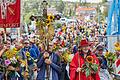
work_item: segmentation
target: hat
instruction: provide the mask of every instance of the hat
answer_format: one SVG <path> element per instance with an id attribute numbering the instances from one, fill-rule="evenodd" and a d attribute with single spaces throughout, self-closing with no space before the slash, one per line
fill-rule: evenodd
<path id="1" fill-rule="evenodd" d="M 30 42 L 34 42 L 34 38 L 30 38 L 29 40 Z"/>
<path id="2" fill-rule="evenodd" d="M 24 43 L 29 43 L 29 41 L 27 40 L 25 40 Z"/>
<path id="3" fill-rule="evenodd" d="M 98 45 L 96 49 L 99 50 L 103 50 L 103 46 L 99 45 L 99 47 Z"/>
<path id="4" fill-rule="evenodd" d="M 81 47 L 89 46 L 89 42 L 85 39 L 83 41 L 82 39 L 79 45 Z"/>

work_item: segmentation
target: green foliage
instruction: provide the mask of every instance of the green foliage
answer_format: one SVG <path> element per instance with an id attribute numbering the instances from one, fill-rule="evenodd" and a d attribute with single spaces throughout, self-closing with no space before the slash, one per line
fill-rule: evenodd
<path id="1" fill-rule="evenodd" d="M 56 23 L 55 25 L 57 29 L 63 26 L 62 25 L 61 23 L 60 23 Z"/>
<path id="2" fill-rule="evenodd" d="M 95 64 L 91 65 L 91 66 L 95 73 L 96 71 L 97 73 L 98 67 L 98 65 L 96 64 Z"/>
<path id="3" fill-rule="evenodd" d="M 109 8 L 106 6 L 104 11 L 103 14 L 106 18 L 108 16 L 108 12 Z"/>
<path id="4" fill-rule="evenodd" d="M 32 12 L 29 13 L 25 15 L 24 16 L 24 22 L 29 23 L 30 21 L 30 19 L 29 19 L 32 14 Z"/>
<path id="5" fill-rule="evenodd" d="M 103 3 L 107 2 L 107 0 L 102 0 L 102 4 Z"/>
<path id="6" fill-rule="evenodd" d="M 90 74 L 90 69 L 88 68 L 86 68 L 86 72 L 85 73 L 87 78 Z"/>
<path id="7" fill-rule="evenodd" d="M 92 72 L 96 73 L 98 70 L 98 64 L 85 62 L 85 63 L 82 67 L 82 72 L 85 72 L 86 76 L 87 77 L 91 75 L 91 71 Z"/>
<path id="8" fill-rule="evenodd" d="M 108 71 L 111 72 L 109 73 L 114 72 L 113 64 L 117 58 L 116 54 L 111 52 L 109 52 L 107 56 L 106 54 L 107 66 L 108 64 Z"/>
<path id="9" fill-rule="evenodd" d="M 31 10 L 31 12 L 25 14 L 24 17 L 24 22 L 29 23 L 30 21 L 30 19 L 29 19 L 31 15 L 32 15 L 37 12 L 36 9 L 32 9 L 34 10 Z"/>
<path id="10" fill-rule="evenodd" d="M 116 54 L 111 52 L 106 56 L 106 58 L 107 60 L 113 62 L 114 63 L 117 58 Z"/>
<path id="11" fill-rule="evenodd" d="M 63 12 L 65 5 L 63 1 L 61 0 L 60 1 L 60 3 L 58 4 L 56 4 L 56 10 L 61 13 L 63 13 Z"/>

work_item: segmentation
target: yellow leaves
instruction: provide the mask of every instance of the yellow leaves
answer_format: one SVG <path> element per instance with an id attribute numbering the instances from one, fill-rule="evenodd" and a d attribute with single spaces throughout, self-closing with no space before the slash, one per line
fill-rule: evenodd
<path id="1" fill-rule="evenodd" d="M 9 50 L 5 52 L 5 55 L 7 58 L 8 59 L 15 57 L 16 57 L 16 55 L 18 52 L 16 48 L 13 48 L 11 51 L 9 48 Z"/>
<path id="2" fill-rule="evenodd" d="M 17 51 L 17 49 L 15 48 L 13 48 L 13 51 Z"/>
<path id="3" fill-rule="evenodd" d="M 63 53 L 62 57 L 65 61 L 66 62 L 71 62 L 72 58 L 71 53 L 67 51 L 66 53 Z"/>
<path id="4" fill-rule="evenodd" d="M 106 58 L 109 54 L 108 50 L 105 54 L 105 56 Z"/>
<path id="5" fill-rule="evenodd" d="M 15 56 L 13 52 L 10 50 L 9 50 L 5 52 L 5 57 L 6 55 L 7 59 L 9 59 Z"/>
<path id="6" fill-rule="evenodd" d="M 20 56 L 16 56 L 16 59 L 19 60 L 20 58 Z"/>
<path id="7" fill-rule="evenodd" d="M 24 67 L 26 66 L 26 61 L 24 60 L 20 60 L 21 66 Z"/>
<path id="8" fill-rule="evenodd" d="M 117 51 L 120 51 L 120 47 L 115 47 L 116 52 Z"/>

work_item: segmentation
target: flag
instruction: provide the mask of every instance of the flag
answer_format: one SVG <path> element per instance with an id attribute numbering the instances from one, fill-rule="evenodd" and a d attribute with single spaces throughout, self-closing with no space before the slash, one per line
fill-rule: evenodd
<path id="1" fill-rule="evenodd" d="M 2 0 L 2 2 L 0 4 L 0 28 L 15 28 L 20 27 L 20 0 L 8 0 L 10 1 L 6 0 Z"/>
<path id="2" fill-rule="evenodd" d="M 120 6 L 119 8 L 120 4 L 119 6 L 120 2 L 119 0 L 117 1 L 118 0 L 113 0 L 113 1 L 110 8 L 108 15 L 108 21 L 107 34 L 110 35 L 116 35 L 120 34 L 120 26 L 119 28 L 120 24 L 120 16 L 119 18 L 120 12 Z"/>

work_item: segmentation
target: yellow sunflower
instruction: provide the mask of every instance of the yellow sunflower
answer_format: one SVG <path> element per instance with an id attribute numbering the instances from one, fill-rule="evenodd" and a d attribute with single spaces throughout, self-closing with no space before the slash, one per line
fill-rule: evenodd
<path id="1" fill-rule="evenodd" d="M 115 47 L 119 47 L 120 45 L 119 41 L 118 43 L 117 41 L 114 45 Z"/>
<path id="2" fill-rule="evenodd" d="M 26 52 L 26 56 L 29 57 L 30 57 L 30 53 L 28 52 Z"/>
<path id="3" fill-rule="evenodd" d="M 48 18 L 46 21 L 46 25 L 48 26 L 52 23 L 51 22 Z"/>
<path id="4" fill-rule="evenodd" d="M 115 48 L 113 48 L 117 51 L 120 51 L 120 43 L 118 42 L 117 42 L 114 44 Z"/>
<path id="5" fill-rule="evenodd" d="M 87 56 L 86 61 L 89 63 L 93 63 L 94 58 L 91 56 Z"/>
<path id="6" fill-rule="evenodd" d="M 120 47 L 115 47 L 116 52 L 117 51 L 120 51 Z"/>
<path id="7" fill-rule="evenodd" d="M 48 18 L 47 19 L 51 21 L 53 21 L 54 17 L 53 15 L 48 15 Z"/>

